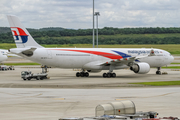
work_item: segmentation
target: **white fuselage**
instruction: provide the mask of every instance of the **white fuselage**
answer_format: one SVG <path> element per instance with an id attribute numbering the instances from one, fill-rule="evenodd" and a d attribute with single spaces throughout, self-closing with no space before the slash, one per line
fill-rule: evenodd
<path id="1" fill-rule="evenodd" d="M 50 66 L 62 68 L 82 68 L 86 69 L 103 70 L 108 70 L 110 66 L 103 66 L 99 64 L 104 63 L 114 60 L 129 57 L 144 56 L 148 56 L 150 53 L 151 49 L 147 49 L 143 48 L 142 49 L 130 48 L 124 49 L 126 48 L 37 48 L 33 53 L 33 55 L 29 57 L 22 55 L 24 57 L 40 64 Z M 159 49 L 154 49 L 155 55 L 155 56 L 144 57 L 134 62 L 144 62 L 148 63 L 151 67 L 159 67 L 164 66 L 171 63 L 174 59 L 169 52 Z M 114 69 L 120 69 L 127 68 L 128 66 L 124 64 L 120 63 L 114 67 L 116 68 Z M 11 52 L 13 52 L 13 49 L 11 49 Z M 14 48 L 17 49 L 19 48 Z"/>

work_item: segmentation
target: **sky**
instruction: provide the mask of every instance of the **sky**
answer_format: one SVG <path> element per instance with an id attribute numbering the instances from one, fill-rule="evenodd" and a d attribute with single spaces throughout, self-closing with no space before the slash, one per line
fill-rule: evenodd
<path id="1" fill-rule="evenodd" d="M 30 28 L 58 27 L 77 29 L 88 29 L 88 28 L 92 29 L 93 23 L 93 0 L 0 0 L 0 27 L 10 27 L 7 20 L 6 15 L 14 15 L 18 16 L 20 20 L 24 25 L 25 27 Z M 100 12 L 100 16 L 98 18 L 98 24 L 99 28 L 108 27 L 122 28 L 133 27 L 133 28 L 138 27 L 180 27 L 180 0 L 94 0 L 95 4 L 95 12 Z M 95 18 L 95 24 L 96 22 L 96 16 Z"/>

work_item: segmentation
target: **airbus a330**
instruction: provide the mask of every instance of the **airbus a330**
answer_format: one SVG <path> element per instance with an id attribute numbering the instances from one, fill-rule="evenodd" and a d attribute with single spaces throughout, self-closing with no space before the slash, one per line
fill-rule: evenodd
<path id="1" fill-rule="evenodd" d="M 62 68 L 71 69 L 75 68 L 82 69 L 82 72 L 77 72 L 76 75 L 78 78 L 79 76 L 84 77 L 84 76 L 88 77 L 90 72 L 100 72 L 103 70 L 109 71 L 102 74 L 103 77 L 116 77 L 116 73 L 113 72 L 114 70 L 128 68 L 138 74 L 145 74 L 149 72 L 151 67 L 157 68 L 156 74 L 161 74 L 160 68 L 169 64 L 174 60 L 174 57 L 168 52 L 164 50 L 158 49 L 148 48 L 150 49 L 142 48 L 138 48 L 140 49 L 134 48 L 45 48 L 38 44 L 32 37 L 16 16 L 7 16 L 11 29 L 17 48 L 9 49 L 9 52 L 18 55 L 35 62 L 48 66 Z"/>

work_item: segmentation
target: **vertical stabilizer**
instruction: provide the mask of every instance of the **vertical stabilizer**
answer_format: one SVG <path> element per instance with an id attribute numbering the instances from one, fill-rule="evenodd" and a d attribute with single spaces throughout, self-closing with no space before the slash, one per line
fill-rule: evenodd
<path id="1" fill-rule="evenodd" d="M 8 20 L 10 25 L 11 30 L 16 44 L 17 48 L 31 47 L 35 47 L 40 48 L 43 47 L 37 43 L 32 37 L 25 27 L 23 26 L 18 18 L 18 17 L 10 15 L 7 15 Z"/>

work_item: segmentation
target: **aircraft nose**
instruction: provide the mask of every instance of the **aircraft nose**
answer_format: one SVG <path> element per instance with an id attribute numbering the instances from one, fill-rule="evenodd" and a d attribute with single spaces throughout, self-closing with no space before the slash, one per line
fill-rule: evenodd
<path id="1" fill-rule="evenodd" d="M 174 61 L 174 57 L 172 55 L 170 58 L 170 63 L 172 63 Z"/>

